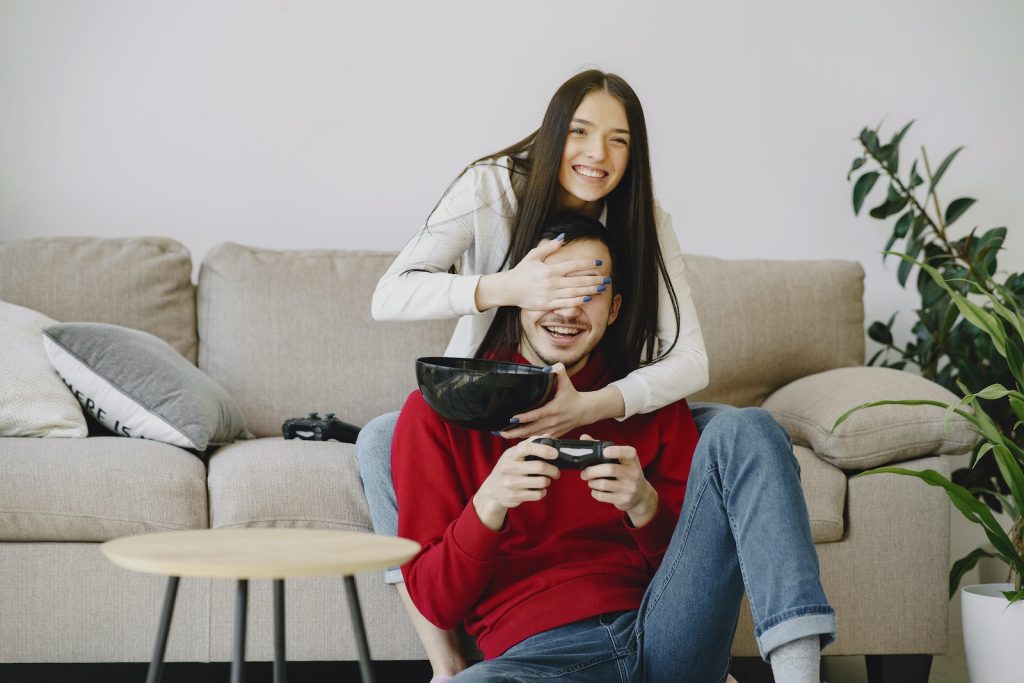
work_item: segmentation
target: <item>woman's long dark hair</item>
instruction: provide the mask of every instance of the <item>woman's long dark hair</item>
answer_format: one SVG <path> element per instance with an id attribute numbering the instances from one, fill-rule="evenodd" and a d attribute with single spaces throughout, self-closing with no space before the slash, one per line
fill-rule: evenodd
<path id="1" fill-rule="evenodd" d="M 655 362 L 671 351 L 678 339 L 680 316 L 677 298 L 670 281 L 658 240 L 646 123 L 639 99 L 626 81 L 617 75 L 589 69 L 574 76 L 560 86 L 550 101 L 539 129 L 516 144 L 477 160 L 470 165 L 494 164 L 496 159 L 507 155 L 512 162 L 509 171 L 519 208 L 511 224 L 510 244 L 500 268 L 517 265 L 538 242 L 555 209 L 560 166 L 572 117 L 585 96 L 592 91 L 601 90 L 617 98 L 624 106 L 630 131 L 629 160 L 625 173 L 617 186 L 605 199 L 607 210 L 606 225 L 610 250 L 616 255 L 617 282 L 630 284 L 620 289 L 623 299 L 619 321 L 606 333 L 616 337 L 609 342 L 623 351 L 622 363 L 626 373 L 642 365 Z M 664 280 L 671 300 L 676 322 L 676 334 L 671 346 L 656 357 L 659 276 Z"/>

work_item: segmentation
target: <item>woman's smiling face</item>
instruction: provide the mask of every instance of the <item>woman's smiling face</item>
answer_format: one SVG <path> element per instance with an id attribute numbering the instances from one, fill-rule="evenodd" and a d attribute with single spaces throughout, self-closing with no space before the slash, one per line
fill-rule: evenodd
<path id="1" fill-rule="evenodd" d="M 628 166 L 630 137 L 625 107 L 617 98 L 602 90 L 593 90 L 585 96 L 574 114 L 567 133 L 559 175 L 559 207 L 579 210 L 596 216 L 600 209 L 597 203 L 613 191 L 621 180 Z"/>

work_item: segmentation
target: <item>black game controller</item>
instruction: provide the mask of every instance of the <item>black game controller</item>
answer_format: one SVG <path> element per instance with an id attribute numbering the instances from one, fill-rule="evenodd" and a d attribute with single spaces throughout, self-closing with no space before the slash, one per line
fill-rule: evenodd
<path id="1" fill-rule="evenodd" d="M 322 418 L 315 412 L 310 414 L 305 418 L 294 418 L 286 420 L 282 427 L 282 432 L 284 439 L 298 438 L 304 440 L 324 441 L 334 439 L 340 442 L 355 443 L 359 428 L 337 419 L 334 413 L 328 413 L 326 417 Z"/>
<path id="2" fill-rule="evenodd" d="M 594 465 L 610 462 L 618 462 L 617 458 L 608 458 L 604 456 L 604 450 L 615 445 L 612 441 L 591 441 L 543 438 L 538 438 L 532 442 L 553 447 L 558 451 L 558 458 L 552 463 L 561 469 L 575 469 L 582 470 Z M 528 456 L 527 459 L 543 459 L 536 456 Z"/>

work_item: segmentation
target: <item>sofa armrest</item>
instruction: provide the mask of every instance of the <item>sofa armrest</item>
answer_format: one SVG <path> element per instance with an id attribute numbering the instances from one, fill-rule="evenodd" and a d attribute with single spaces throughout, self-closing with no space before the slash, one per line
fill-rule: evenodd
<path id="1" fill-rule="evenodd" d="M 860 470 L 927 455 L 949 455 L 966 453 L 972 449 L 978 437 L 970 422 L 956 414 L 947 417 L 947 410 L 933 406 L 888 405 L 869 408 L 856 412 L 833 431 L 834 422 L 848 410 L 865 403 L 883 400 L 923 399 L 955 404 L 959 398 L 941 386 L 914 374 L 887 368 L 857 366 L 826 371 L 796 380 L 773 393 L 763 405 L 789 433 L 795 444 L 807 446 L 829 463 L 844 470 Z"/>

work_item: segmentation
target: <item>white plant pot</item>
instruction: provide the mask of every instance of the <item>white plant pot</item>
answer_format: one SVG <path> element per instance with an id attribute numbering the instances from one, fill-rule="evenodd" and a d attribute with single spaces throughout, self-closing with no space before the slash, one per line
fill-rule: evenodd
<path id="1" fill-rule="evenodd" d="M 1001 592 L 1014 589 L 1011 583 L 997 583 L 962 587 L 961 593 L 962 619 L 966 662 L 971 683 L 1024 683 L 1024 668 L 1020 664 L 1020 649 L 1024 641 L 1024 602 L 1018 602 L 1011 606 Z"/>

